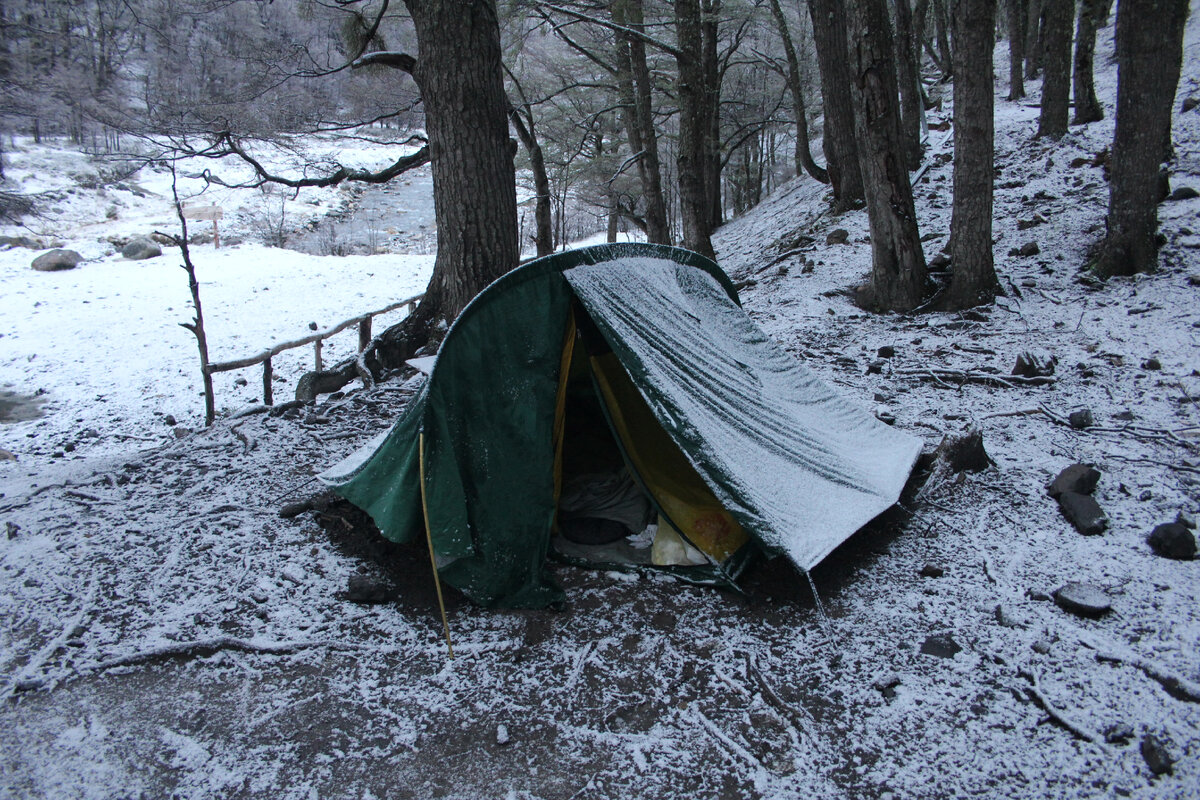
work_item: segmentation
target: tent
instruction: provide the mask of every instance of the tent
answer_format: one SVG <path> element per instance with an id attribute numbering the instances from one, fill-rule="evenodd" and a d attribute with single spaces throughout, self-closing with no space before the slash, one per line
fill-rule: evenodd
<path id="1" fill-rule="evenodd" d="M 715 263 L 690 251 L 658 245 L 614 243 L 538 258 L 496 280 L 469 304 L 450 328 L 422 387 L 391 429 L 320 476 L 336 492 L 370 514 L 385 537 L 396 542 L 427 536 L 437 576 L 483 606 L 542 607 L 563 600 L 547 570 L 548 555 L 582 563 L 660 567 L 693 581 L 732 585 L 755 553 L 786 556 L 806 573 L 871 518 L 895 503 L 920 451 L 920 440 L 891 428 L 839 396 L 764 334 L 742 309 L 733 283 Z M 572 479 L 598 469 L 623 470 L 647 501 L 657 526 L 618 541 L 593 545 L 566 540 L 560 503 Z"/>

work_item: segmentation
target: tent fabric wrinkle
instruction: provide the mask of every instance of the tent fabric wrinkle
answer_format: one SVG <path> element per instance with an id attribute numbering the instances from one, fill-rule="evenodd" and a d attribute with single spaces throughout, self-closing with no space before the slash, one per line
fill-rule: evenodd
<path id="1" fill-rule="evenodd" d="M 336 492 L 368 512 L 386 538 L 402 543 L 426 532 L 440 579 L 483 606 L 542 607 L 564 600 L 547 567 L 561 488 L 572 445 L 563 428 L 564 400 L 576 322 L 598 333 L 613 355 L 590 360 L 592 370 L 604 359 L 631 390 L 609 394 L 608 400 L 638 398 L 638 414 L 684 454 L 678 468 L 696 473 L 728 519 L 767 552 L 785 554 L 806 572 L 897 498 L 920 449 L 920 440 L 884 425 L 834 392 L 763 333 L 742 310 L 730 279 L 713 262 L 689 251 L 659 245 L 625 244 L 591 247 L 537 259 L 498 279 L 467 306 L 448 332 L 425 383 L 389 431 L 319 477 Z M 742 570 L 753 548 L 746 545 L 716 565 L 662 568 L 687 580 L 728 582 Z M 590 429 L 616 438 L 611 413 Z M 420 444 L 424 435 L 425 511 L 421 508 Z M 651 489 L 664 481 L 642 474 L 638 484 Z"/>

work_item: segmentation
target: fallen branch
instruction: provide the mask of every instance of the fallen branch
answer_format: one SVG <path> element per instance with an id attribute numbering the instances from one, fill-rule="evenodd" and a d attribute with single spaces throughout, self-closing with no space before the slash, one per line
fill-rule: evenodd
<path id="1" fill-rule="evenodd" d="M 1103 745 L 1103 740 L 1098 734 L 1079 722 L 1073 719 L 1054 705 L 1041 690 L 1039 682 L 1032 672 L 1021 670 L 1018 674 L 1031 684 L 1026 690 L 1027 694 L 1045 711 L 1055 723 L 1067 730 L 1080 739 L 1099 745 Z"/>
<path id="2" fill-rule="evenodd" d="M 1160 666 L 1131 652 L 1119 652 L 1101 647 L 1098 643 L 1081 637 L 1081 643 L 1095 651 L 1096 661 L 1123 664 L 1136 667 L 1149 677 L 1158 682 L 1171 697 L 1189 702 L 1200 703 L 1200 684 L 1174 674 Z"/>
<path id="3" fill-rule="evenodd" d="M 894 371 L 894 375 L 933 381 L 946 388 L 957 389 L 968 383 L 976 383 L 997 386 L 1004 388 L 1015 388 L 1019 386 L 1041 386 L 1054 384 L 1057 380 L 1051 376 L 1041 376 L 1027 377 L 1016 375 L 1004 375 L 925 367 L 923 368 L 899 369 Z M 954 386 L 946 381 L 956 381 L 959 386 Z"/>

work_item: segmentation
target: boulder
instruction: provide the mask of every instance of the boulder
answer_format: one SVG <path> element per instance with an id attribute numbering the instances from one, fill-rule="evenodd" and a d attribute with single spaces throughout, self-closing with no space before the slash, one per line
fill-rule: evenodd
<path id="1" fill-rule="evenodd" d="M 950 659 L 963 650 L 949 634 L 936 634 L 928 636 L 921 646 L 920 653 Z"/>
<path id="2" fill-rule="evenodd" d="M 1104 532 L 1108 526 L 1108 519 L 1104 512 L 1097 502 L 1089 495 L 1072 492 L 1064 492 L 1058 499 L 1060 509 L 1064 517 L 1083 535 L 1098 535 Z"/>
<path id="3" fill-rule="evenodd" d="M 1028 378 L 1052 376 L 1054 374 L 1058 358 L 1050 354 L 1027 351 L 1019 354 L 1011 374 Z"/>
<path id="4" fill-rule="evenodd" d="M 1100 471 L 1090 464 L 1076 463 L 1062 470 L 1059 474 L 1047 487 L 1048 495 L 1056 499 L 1066 492 L 1073 492 L 1081 494 L 1092 494 L 1101 476 Z"/>
<path id="5" fill-rule="evenodd" d="M 1080 616 L 1095 618 L 1103 616 L 1111 611 L 1112 607 L 1107 594 L 1102 588 L 1091 584 L 1073 582 L 1064 585 L 1054 592 L 1054 599 L 1057 605 L 1065 610 Z"/>
<path id="6" fill-rule="evenodd" d="M 1016 255 L 1024 257 L 1034 256 L 1040 254 L 1040 247 L 1036 241 L 1031 241 L 1016 249 Z"/>
<path id="7" fill-rule="evenodd" d="M 1173 773 L 1174 760 L 1170 756 L 1162 742 L 1152 734 L 1148 733 L 1143 737 L 1140 746 L 1140 751 L 1150 771 L 1156 776 Z"/>
<path id="8" fill-rule="evenodd" d="M 974 426 L 960 436 L 946 435 L 933 454 L 935 461 L 945 462 L 954 473 L 966 471 L 976 472 L 986 470 L 992 462 L 984 447 L 981 428 Z"/>
<path id="9" fill-rule="evenodd" d="M 1088 407 L 1070 412 L 1068 416 L 1068 422 L 1072 428 L 1082 430 L 1094 425 L 1094 416 L 1092 411 Z"/>
<path id="10" fill-rule="evenodd" d="M 60 249 L 54 249 L 40 255 L 34 259 L 31 265 L 32 269 L 46 272 L 67 270 L 75 268 L 83 259 L 82 255 L 72 250 Z"/>
<path id="11" fill-rule="evenodd" d="M 349 602 L 368 605 L 385 603 L 395 598 L 397 592 L 385 583 L 364 575 L 354 574 L 349 577 L 345 597 Z"/>
<path id="12" fill-rule="evenodd" d="M 138 237 L 129 241 L 121 250 L 121 255 L 125 258 L 131 260 L 143 260 L 160 256 L 162 255 L 162 250 L 160 246 L 149 238 L 143 237 Z"/>
<path id="13" fill-rule="evenodd" d="M 1182 186 L 1174 189 L 1169 196 L 1168 200 L 1177 201 L 1191 199 L 1198 197 L 1200 193 L 1194 188 L 1186 186 Z"/>
<path id="14" fill-rule="evenodd" d="M 1147 542 L 1156 554 L 1163 557 L 1180 560 L 1190 560 L 1196 557 L 1197 544 L 1195 535 L 1183 524 L 1179 522 L 1173 522 L 1157 525 L 1147 538 Z"/>
<path id="15" fill-rule="evenodd" d="M 848 230 L 839 228 L 832 231 L 827 235 L 826 243 L 828 246 L 844 244 L 848 243 L 849 234 Z"/>

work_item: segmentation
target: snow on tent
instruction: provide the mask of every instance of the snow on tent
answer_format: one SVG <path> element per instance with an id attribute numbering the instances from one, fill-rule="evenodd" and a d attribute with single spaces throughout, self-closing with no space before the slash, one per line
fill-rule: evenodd
<path id="1" fill-rule="evenodd" d="M 811 569 L 856 530 L 896 501 L 921 447 L 917 439 L 894 430 L 840 397 L 768 338 L 741 309 L 733 284 L 716 264 L 694 253 L 658 245 L 624 244 L 592 247 L 537 259 L 497 280 L 468 305 L 447 333 L 426 382 L 391 430 L 321 476 L 326 485 L 370 514 L 386 538 L 399 542 L 427 535 L 439 578 L 484 606 L 541 607 L 563 599 L 547 570 L 548 553 L 575 563 L 660 567 L 691 581 L 732 585 L 753 553 L 788 556 L 803 572 Z"/>

